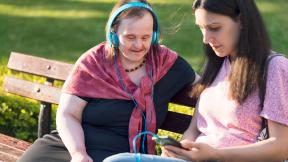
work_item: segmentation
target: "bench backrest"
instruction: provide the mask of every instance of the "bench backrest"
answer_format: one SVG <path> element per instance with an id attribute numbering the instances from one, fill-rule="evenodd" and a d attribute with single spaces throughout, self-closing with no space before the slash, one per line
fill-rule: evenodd
<path id="1" fill-rule="evenodd" d="M 34 75 L 40 76 L 45 78 L 46 80 L 44 84 L 37 83 L 17 78 L 10 76 L 5 76 L 4 81 L 4 89 L 6 92 L 37 100 L 41 102 L 40 108 L 38 128 L 38 137 L 41 137 L 46 134 L 50 132 L 51 118 L 51 108 L 52 104 L 58 104 L 60 98 L 61 92 L 61 88 L 53 86 L 55 80 L 65 81 L 69 73 L 73 69 L 73 64 L 66 63 L 62 62 L 29 55 L 13 52 L 11 52 L 7 67 L 11 70 Z M 175 112 L 169 111 L 163 125 L 161 126 L 161 130 L 162 129 L 178 133 L 183 133 L 189 125 L 191 119 L 191 115 L 182 114 Z M 195 99 L 192 99 L 186 95 L 189 90 L 190 89 L 186 89 L 186 91 L 181 92 L 172 99 L 172 102 L 192 107 L 196 104 Z"/>

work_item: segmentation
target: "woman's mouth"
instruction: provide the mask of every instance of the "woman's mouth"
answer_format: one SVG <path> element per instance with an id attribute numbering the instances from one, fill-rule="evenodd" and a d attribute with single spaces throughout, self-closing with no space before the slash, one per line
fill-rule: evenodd
<path id="1" fill-rule="evenodd" d="M 218 48 L 222 47 L 222 45 L 218 45 L 216 46 L 212 46 L 213 49 L 220 49 Z"/>
<path id="2" fill-rule="evenodd" d="M 145 51 L 142 49 L 140 50 L 131 50 L 131 52 L 138 53 Z"/>
<path id="3" fill-rule="evenodd" d="M 222 45 L 218 45 L 216 46 L 210 46 L 214 49 L 212 50 L 219 51 L 223 46 Z"/>

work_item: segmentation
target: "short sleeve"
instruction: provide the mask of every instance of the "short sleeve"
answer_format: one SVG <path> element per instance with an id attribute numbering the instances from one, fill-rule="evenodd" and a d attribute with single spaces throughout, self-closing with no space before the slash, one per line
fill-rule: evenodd
<path id="1" fill-rule="evenodd" d="M 170 101 L 177 94 L 184 89 L 189 85 L 193 83 L 195 77 L 195 73 L 191 66 L 185 61 L 182 57 L 178 56 L 176 61 L 163 78 L 160 79 L 155 85 L 155 101 L 164 100 L 168 100 Z"/>
<path id="2" fill-rule="evenodd" d="M 188 62 L 180 56 L 178 56 L 178 58 L 175 63 L 175 68 L 177 67 L 178 68 L 173 70 L 175 70 L 179 72 L 180 71 L 182 76 L 179 77 L 184 80 L 185 80 L 185 84 L 190 84 L 194 82 L 196 75 L 194 70 Z"/>
<path id="3" fill-rule="evenodd" d="M 88 97 L 78 96 L 76 96 L 87 102 L 90 102 L 92 98 Z"/>
<path id="4" fill-rule="evenodd" d="M 266 92 L 263 109 L 260 115 L 265 118 L 282 124 L 288 125 L 288 71 L 288 61 L 285 57 L 281 56 L 277 56 L 270 60 L 268 67 L 268 70 L 266 86 Z"/>

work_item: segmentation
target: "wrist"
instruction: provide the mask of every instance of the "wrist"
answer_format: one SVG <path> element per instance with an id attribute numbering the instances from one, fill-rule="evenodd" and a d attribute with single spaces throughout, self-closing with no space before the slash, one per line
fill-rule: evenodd
<path id="1" fill-rule="evenodd" d="M 224 162 L 225 160 L 224 156 L 225 152 L 225 150 L 220 148 L 215 148 L 215 151 L 213 156 L 215 160 L 219 161 L 220 162 Z"/>
<path id="2" fill-rule="evenodd" d="M 188 133 L 184 132 L 183 137 L 182 135 L 181 141 L 187 139 L 185 140 L 195 141 L 195 137 L 191 134 L 190 135 L 188 131 Z"/>
<path id="3" fill-rule="evenodd" d="M 86 155 L 87 153 L 85 149 L 81 148 L 77 149 L 76 149 L 69 151 L 71 155 L 71 156 L 78 155 Z"/>

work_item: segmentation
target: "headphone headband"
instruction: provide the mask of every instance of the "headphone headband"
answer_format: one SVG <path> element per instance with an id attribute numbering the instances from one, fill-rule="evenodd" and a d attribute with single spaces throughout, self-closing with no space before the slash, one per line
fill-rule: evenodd
<path id="1" fill-rule="evenodd" d="M 117 35 L 111 31 L 112 25 L 114 21 L 117 17 L 119 15 L 124 11 L 130 8 L 138 7 L 141 8 L 147 9 L 153 16 L 154 21 L 156 21 L 156 29 L 153 29 L 152 39 L 152 43 L 156 42 L 157 44 L 158 40 L 158 34 L 159 30 L 158 27 L 158 23 L 157 16 L 153 10 L 148 4 L 140 2 L 130 2 L 128 3 L 123 5 L 116 10 L 110 17 L 107 23 L 107 34 L 106 36 L 111 48 L 113 43 L 116 47 L 118 46 L 117 43 L 118 43 L 117 41 L 119 41 Z M 115 40 L 116 39 L 116 45 L 114 44 Z"/>

